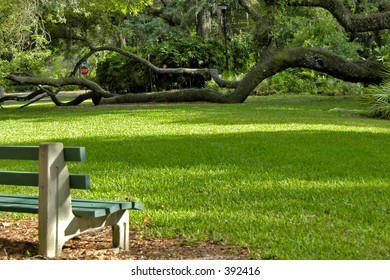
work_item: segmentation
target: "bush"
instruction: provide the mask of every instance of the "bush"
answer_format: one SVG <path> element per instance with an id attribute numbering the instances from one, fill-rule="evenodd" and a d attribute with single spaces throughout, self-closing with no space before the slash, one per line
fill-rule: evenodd
<path id="1" fill-rule="evenodd" d="M 390 67 L 385 66 L 384 81 L 382 85 L 375 86 L 371 86 L 366 89 L 366 93 L 363 97 L 363 101 L 366 112 L 367 115 L 371 117 L 375 117 L 379 118 L 390 119 Z"/>
<path id="2" fill-rule="evenodd" d="M 390 119 L 390 83 L 386 83 L 388 84 L 382 86 L 372 87 L 368 90 L 368 94 L 363 95 L 364 104 L 366 111 L 367 115 L 371 117 L 375 117 L 379 118 Z"/>
<path id="3" fill-rule="evenodd" d="M 115 53 L 108 56 L 106 60 L 98 64 L 96 75 L 97 82 L 103 87 L 112 92 L 119 93 L 135 93 L 151 91 L 160 91 L 183 88 L 196 87 L 200 88 L 205 86 L 206 81 L 211 78 L 207 75 L 182 73 L 184 74 L 161 74 L 155 73 L 143 64 Z M 152 45 L 141 51 L 140 56 L 148 60 L 158 67 L 167 68 L 176 68 L 180 67 L 191 68 L 209 68 L 224 69 L 225 65 L 225 60 L 224 47 L 218 41 L 212 40 L 206 41 L 196 38 L 183 38 Z M 231 56 L 230 63 L 234 65 L 234 72 L 246 71 L 248 61 L 250 56 L 248 51 L 243 44 L 237 44 L 234 49 L 228 50 Z M 134 53 L 134 49 L 127 50 Z"/>
<path id="4" fill-rule="evenodd" d="M 361 84 L 347 82 L 337 79 L 325 74 L 310 70 L 294 69 L 288 69 L 273 76 L 263 81 L 257 88 L 256 94 L 261 95 L 266 95 L 270 93 L 291 94 L 314 94 L 328 96 L 337 96 L 355 94 L 361 94 L 363 91 Z"/>

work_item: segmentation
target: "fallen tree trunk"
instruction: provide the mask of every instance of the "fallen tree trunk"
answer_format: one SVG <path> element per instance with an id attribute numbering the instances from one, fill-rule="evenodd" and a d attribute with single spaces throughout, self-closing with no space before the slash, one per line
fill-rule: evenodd
<path id="1" fill-rule="evenodd" d="M 41 78 L 27 76 L 11 75 L 6 78 L 20 84 L 44 85 L 58 87 L 62 87 L 68 85 L 76 85 L 90 89 L 90 93 L 80 96 L 72 102 L 64 103 L 60 102 L 55 95 L 49 95 L 57 106 L 72 105 L 76 105 L 91 97 L 95 104 L 135 103 L 144 102 L 194 102 L 199 101 L 217 103 L 237 103 L 244 102 L 251 93 L 263 80 L 287 69 L 292 68 L 305 68 L 314 70 L 328 74 L 345 81 L 366 83 L 371 84 L 377 84 L 381 82 L 383 66 L 375 61 L 351 61 L 343 58 L 330 52 L 320 49 L 303 48 L 303 47 L 269 51 L 263 54 L 262 60 L 255 65 L 245 76 L 241 81 L 225 82 L 218 75 L 218 71 L 211 69 L 163 68 L 159 68 L 147 61 L 134 55 L 116 48 L 103 47 L 94 49 L 95 51 L 108 50 L 116 51 L 124 55 L 132 57 L 141 61 L 147 65 L 154 71 L 161 73 L 182 73 L 183 71 L 197 73 L 195 72 L 210 73 L 212 78 L 217 80 L 218 84 L 225 87 L 234 88 L 230 93 L 226 94 L 216 90 L 208 89 L 185 89 L 173 91 L 135 94 L 125 94 L 121 95 L 110 93 L 102 88 L 96 83 L 84 78 L 70 77 L 61 79 Z"/>
<path id="2" fill-rule="evenodd" d="M 201 101 L 224 103 L 237 103 L 244 102 L 251 93 L 263 80 L 289 68 L 306 68 L 322 72 L 343 80 L 351 82 L 359 82 L 371 84 L 377 84 L 381 82 L 382 78 L 382 65 L 376 62 L 368 61 L 350 61 L 327 51 L 319 49 L 301 48 L 292 48 L 290 49 L 278 50 L 268 53 L 258 64 L 253 67 L 241 81 L 237 83 L 237 88 L 228 94 L 224 94 L 217 91 L 206 89 L 200 89 L 182 90 L 171 92 L 164 92 L 144 94 L 128 94 L 102 99 L 101 104 L 145 102 L 178 102 Z"/>
<path id="3" fill-rule="evenodd" d="M 261 62 L 255 65 L 241 81 L 237 87 L 230 95 L 234 95 L 238 101 L 243 102 L 248 96 L 263 80 L 287 69 L 292 68 L 305 68 L 325 73 L 339 79 L 350 82 L 359 82 L 367 84 L 378 84 L 382 81 L 383 65 L 374 61 L 355 61 L 347 60 L 326 50 L 300 47 L 273 51 L 266 53 Z"/>

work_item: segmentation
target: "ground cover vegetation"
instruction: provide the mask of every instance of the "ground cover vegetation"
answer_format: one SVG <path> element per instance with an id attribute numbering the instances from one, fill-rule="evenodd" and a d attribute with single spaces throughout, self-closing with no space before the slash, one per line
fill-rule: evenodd
<path id="1" fill-rule="evenodd" d="M 222 102 L 226 103 L 242 102 L 252 94 L 268 94 L 276 92 L 297 93 L 307 92 L 328 95 L 339 95 L 363 92 L 363 85 L 372 83 L 379 84 L 382 80 L 382 65 L 388 61 L 389 47 L 389 4 L 384 0 L 366 1 L 333 0 L 329 1 L 216 1 L 195 0 L 175 1 L 169 0 L 159 1 L 145 0 L 133 1 L 129 4 L 122 1 L 59 1 L 29 0 L 27 5 L 19 5 L 20 0 L 14 0 L 9 3 L 0 5 L 2 38 L 0 43 L 1 71 L 6 80 L 6 86 L 10 88 L 9 80 L 24 85 L 38 85 L 37 91 L 23 100 L 45 95 L 51 96 L 56 105 L 74 105 L 92 97 L 95 104 L 112 103 L 195 101 Z M 91 90 L 72 102 L 65 104 L 56 99 L 56 95 L 65 87 L 86 87 Z M 90 70 L 88 79 L 82 79 L 78 73 L 79 68 L 86 60 Z M 17 21 L 21 13 L 25 17 L 22 22 Z M 141 89 L 150 93 L 140 93 Z M 8 96 L 5 98 L 22 99 Z"/>
<path id="2" fill-rule="evenodd" d="M 368 116 L 386 119 L 390 119 L 390 73 L 388 69 L 384 74 L 384 81 L 381 85 L 377 86 L 371 86 L 366 89 L 366 94 L 362 96 L 364 103 L 366 107 L 366 113 Z"/>
<path id="3" fill-rule="evenodd" d="M 11 0 L 0 2 L 0 107 L 0 144 L 36 145 L 45 141 L 58 141 L 87 148 L 87 163 L 73 167 L 92 175 L 94 187 L 86 196 L 101 199 L 124 199 L 131 197 L 147 205 L 147 210 L 132 216 L 134 234 L 142 238 L 179 240 L 180 244 L 221 244 L 238 246 L 245 251 L 245 258 L 266 259 L 389 259 L 389 138 L 389 88 L 387 68 L 390 49 L 390 7 L 388 1 L 379 0 L 279 1 L 145 0 L 133 1 L 103 0 Z M 35 169 L 28 163 L 4 163 L 3 168 Z M 77 98 L 62 97 L 61 91 L 78 89 Z M 86 77 L 80 74 L 81 65 L 90 68 Z M 140 106 L 113 105 L 119 103 L 140 103 Z M 13 101 L 20 101 L 25 108 L 21 111 Z M 1 191 L 19 192 L 15 189 L 0 187 Z M 5 219 L 22 217 L 13 213 Z M 48 97 L 52 102 L 36 102 Z M 29 92 L 20 96 L 10 92 Z M 209 103 L 241 103 L 223 105 Z"/>
<path id="4" fill-rule="evenodd" d="M 180 239 L 183 245 L 195 245 L 205 241 L 210 241 L 247 248 L 249 253 L 245 258 L 264 259 L 390 259 L 390 238 L 389 234 L 390 196 L 389 181 L 390 126 L 388 121 L 362 117 L 363 108 L 360 99 L 352 96 L 335 97 L 303 95 L 275 95 L 262 97 L 249 97 L 243 104 L 172 104 L 127 106 L 121 105 L 94 106 L 88 103 L 75 107 L 53 107 L 49 102 L 40 102 L 19 111 L 14 103 L 0 112 L 0 145 L 35 145 L 45 141 L 61 141 L 67 145 L 86 146 L 87 162 L 80 164 L 74 163 L 69 167 L 91 175 L 93 188 L 89 191 L 75 192 L 72 196 L 121 200 L 130 197 L 145 204 L 147 210 L 131 214 L 131 223 L 136 235 L 147 238 L 165 238 Z M 1 168 L 33 170 L 31 163 L 7 163 Z M 3 187 L 0 192 L 18 192 L 17 188 Z M 7 214 L 9 218 L 21 218 L 16 214 Z"/>

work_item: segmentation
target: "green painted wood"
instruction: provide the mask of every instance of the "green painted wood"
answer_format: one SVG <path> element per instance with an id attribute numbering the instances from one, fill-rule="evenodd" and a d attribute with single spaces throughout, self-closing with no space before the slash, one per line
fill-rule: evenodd
<path id="1" fill-rule="evenodd" d="M 39 160 L 39 146 L 0 146 L 0 159 L 21 160 Z M 64 147 L 64 153 L 65 161 L 86 162 L 86 154 L 85 147 Z"/>
<path id="2" fill-rule="evenodd" d="M 92 217 L 102 217 L 115 212 L 122 210 L 130 209 L 135 210 L 143 210 L 143 205 L 138 203 L 132 202 L 103 201 L 98 200 L 94 200 L 72 199 L 72 211 L 75 216 L 81 217 L 85 216 Z M 2 194 L 0 197 L 0 211 L 14 212 L 33 213 L 37 214 L 39 205 L 38 196 L 29 196 L 6 194 Z"/>
<path id="3" fill-rule="evenodd" d="M 102 208 L 106 210 L 105 214 L 110 214 L 118 211 L 121 210 L 120 204 L 117 202 L 112 202 L 102 203 L 99 201 L 88 201 L 76 199 L 72 199 L 72 208 L 89 209 L 100 208 L 98 209 Z"/>
<path id="4" fill-rule="evenodd" d="M 38 214 L 39 204 L 39 200 L 37 196 L 8 195 L 0 195 L 0 211 L 15 212 L 33 213 Z M 107 211 L 105 208 L 89 207 L 72 207 L 72 211 L 75 216 L 83 217 L 81 216 L 98 217 L 105 216 Z M 89 201 L 86 205 L 90 205 Z M 119 205 L 117 208 L 119 209 Z"/>
<path id="5" fill-rule="evenodd" d="M 29 186 L 39 186 L 39 176 L 37 172 L 31 172 L 9 171 L 0 171 L 0 184 L 4 185 L 8 185 Z"/>
<path id="6" fill-rule="evenodd" d="M 72 211 L 75 216 L 78 217 L 92 217 L 94 218 L 99 217 L 103 217 L 107 215 L 106 213 L 106 209 L 94 208 L 79 208 L 77 207 L 73 208 L 72 206 Z"/>
<path id="7" fill-rule="evenodd" d="M 25 213 L 34 214 L 38 214 L 38 206 L 30 205 L 18 205 L 17 207 L 13 205 L 8 204 L 4 204 L 0 203 L 0 211 L 12 212 Z"/>
<path id="8" fill-rule="evenodd" d="M 39 210 L 39 208 L 38 204 L 22 204 L 14 203 L 16 204 L 0 202 L 0 211 L 10 212 L 27 213 L 34 214 L 38 214 Z M 75 216 L 80 217 L 86 217 L 84 216 L 93 217 L 101 217 L 106 216 L 106 209 L 92 208 L 79 208 L 75 207 L 77 208 L 72 208 L 72 211 Z"/>
<path id="9" fill-rule="evenodd" d="M 0 159 L 5 159 L 26 160 L 38 160 L 39 158 L 39 147 L 37 146 L 0 146 Z"/>
<path id="10" fill-rule="evenodd" d="M 130 210 L 130 209 L 139 210 L 144 210 L 145 208 L 144 204 L 136 202 L 131 202 L 131 208 L 126 208 Z"/>
<path id="11" fill-rule="evenodd" d="M 101 204 L 108 203 L 117 203 L 120 207 L 121 210 L 128 210 L 126 209 L 133 210 L 144 210 L 144 205 L 140 203 L 129 201 L 123 202 L 125 201 L 114 201 L 96 200 L 92 200 L 84 199 L 81 201 L 89 202 L 87 201 L 98 203 L 103 203 Z M 77 200 L 76 198 L 75 200 Z"/>
<path id="12" fill-rule="evenodd" d="M 39 186 L 39 173 L 35 172 L 11 171 L 0 171 L 0 185 L 7 185 L 30 186 Z M 70 184 L 70 188 L 75 189 L 90 189 L 90 176 L 81 174 L 70 174 L 69 176 Z"/>
<path id="13" fill-rule="evenodd" d="M 90 189 L 91 184 L 90 183 L 90 177 L 89 175 L 79 174 L 70 174 L 69 176 L 70 184 L 69 182 L 71 190 L 72 189 Z"/>
<path id="14" fill-rule="evenodd" d="M 3 194 L 1 195 L 0 196 L 0 202 L 3 203 L 7 203 L 15 205 L 21 204 L 19 205 L 38 205 L 38 198 L 37 196 L 33 196 L 15 195 L 7 194 Z"/>

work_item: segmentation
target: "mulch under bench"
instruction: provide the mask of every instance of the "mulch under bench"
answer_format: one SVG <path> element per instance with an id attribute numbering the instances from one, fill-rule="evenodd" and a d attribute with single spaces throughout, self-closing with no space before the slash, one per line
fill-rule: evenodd
<path id="1" fill-rule="evenodd" d="M 112 249 L 111 228 L 107 227 L 102 229 L 90 231 L 66 242 L 63 248 L 63 255 L 53 259 L 68 260 L 180 260 L 187 259 L 224 260 L 231 260 L 248 259 L 249 251 L 248 249 L 235 246 L 228 246 L 215 241 L 198 242 L 193 245 L 188 245 L 188 242 L 183 238 L 147 238 L 139 236 L 136 231 L 130 230 L 130 234 L 129 251 L 125 251 L 116 249 Z M 38 224 L 37 219 L 31 218 L 15 219 L 0 216 L 0 260 L 47 259 L 38 255 Z"/>

